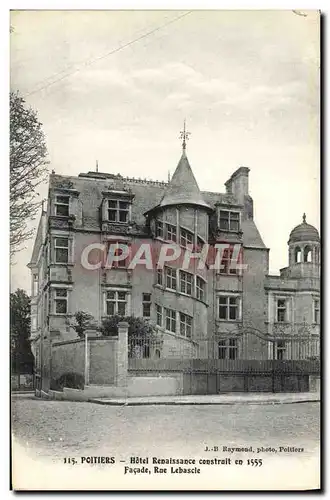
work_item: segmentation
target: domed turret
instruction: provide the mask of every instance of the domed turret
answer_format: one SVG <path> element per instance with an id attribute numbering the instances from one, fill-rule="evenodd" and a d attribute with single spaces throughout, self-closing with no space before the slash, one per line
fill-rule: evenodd
<path id="1" fill-rule="evenodd" d="M 291 231 L 288 243 L 298 242 L 315 241 L 319 242 L 320 240 L 318 231 L 315 227 L 311 225 L 306 222 L 306 214 L 303 214 L 303 222 L 297 226 Z"/>
<path id="2" fill-rule="evenodd" d="M 314 266 L 319 266 L 320 262 L 320 258 L 319 254 L 320 250 L 320 239 L 318 230 L 313 226 L 306 222 L 306 214 L 303 214 L 303 219 L 302 223 L 298 225 L 291 231 L 288 243 L 289 247 L 289 266 L 291 267 L 300 264 L 302 265 L 301 270 L 305 275 L 307 271 L 303 265 L 308 264 Z"/>

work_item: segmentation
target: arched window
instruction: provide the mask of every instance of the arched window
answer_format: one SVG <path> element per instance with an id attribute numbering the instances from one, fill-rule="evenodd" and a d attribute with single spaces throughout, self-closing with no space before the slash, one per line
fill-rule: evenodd
<path id="1" fill-rule="evenodd" d="M 160 351 L 161 350 L 157 349 L 155 351 L 155 358 L 160 358 Z"/>
<path id="2" fill-rule="evenodd" d="M 295 250 L 295 263 L 300 263 L 301 261 L 302 253 L 300 247 L 296 247 Z"/>
<path id="3" fill-rule="evenodd" d="M 320 251 L 318 247 L 315 247 L 315 260 L 318 265 L 320 262 Z"/>
<path id="4" fill-rule="evenodd" d="M 311 247 L 307 246 L 304 249 L 304 262 L 312 262 L 312 251 Z"/>

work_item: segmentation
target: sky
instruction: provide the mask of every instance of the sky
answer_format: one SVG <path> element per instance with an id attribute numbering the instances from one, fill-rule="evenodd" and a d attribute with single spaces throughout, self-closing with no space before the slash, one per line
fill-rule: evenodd
<path id="1" fill-rule="evenodd" d="M 263 11 L 40 11 L 13 11 L 11 15 L 11 89 L 19 91 L 29 105 L 37 111 L 45 133 L 49 155 L 49 168 L 59 174 L 74 175 L 94 169 L 98 159 L 99 171 L 158 180 L 167 180 L 169 171 L 172 175 L 182 153 L 179 135 L 185 118 L 190 133 L 187 155 L 201 190 L 225 192 L 224 183 L 239 166 L 250 167 L 250 194 L 254 200 L 254 218 L 266 246 L 270 248 L 270 273 L 274 274 L 287 265 L 287 243 L 290 231 L 302 221 L 302 213 L 306 213 L 308 223 L 320 228 L 319 63 L 319 17 L 316 11 L 295 12 L 291 10 Z M 26 266 L 31 256 L 33 243 L 32 239 L 16 257 L 11 272 L 11 289 L 20 287 L 30 291 L 30 272 Z M 39 189 L 41 198 L 47 196 L 47 185 Z"/>

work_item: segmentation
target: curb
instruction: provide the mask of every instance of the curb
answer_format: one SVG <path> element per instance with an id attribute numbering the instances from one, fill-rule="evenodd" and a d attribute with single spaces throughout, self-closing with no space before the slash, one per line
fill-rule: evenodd
<path id="1" fill-rule="evenodd" d="M 88 402 L 106 406 L 106 405 L 111 406 L 196 406 L 194 405 L 203 406 L 209 406 L 224 405 L 228 406 L 233 405 L 275 405 L 288 404 L 311 403 L 320 402 L 320 399 L 311 399 L 301 400 L 283 401 L 278 400 L 268 401 L 246 401 L 242 402 L 238 401 L 228 402 L 203 402 L 175 401 L 156 401 L 152 402 L 134 401 L 130 402 L 130 401 L 123 402 L 114 400 L 115 401 L 103 401 L 100 399 L 88 399 Z"/>

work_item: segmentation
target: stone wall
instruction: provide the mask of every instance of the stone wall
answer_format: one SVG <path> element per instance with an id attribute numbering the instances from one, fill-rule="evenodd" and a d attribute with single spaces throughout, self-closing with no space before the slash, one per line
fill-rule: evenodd
<path id="1" fill-rule="evenodd" d="M 88 355 L 87 359 L 88 365 L 88 371 L 87 382 L 93 384 L 111 384 L 115 383 L 117 374 L 117 338 L 90 338 L 88 341 Z M 54 382 L 66 373 L 75 373 L 85 378 L 85 339 L 76 339 L 74 340 L 54 343 L 52 346 L 51 365 L 51 378 Z"/>

